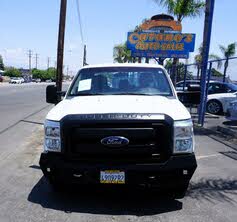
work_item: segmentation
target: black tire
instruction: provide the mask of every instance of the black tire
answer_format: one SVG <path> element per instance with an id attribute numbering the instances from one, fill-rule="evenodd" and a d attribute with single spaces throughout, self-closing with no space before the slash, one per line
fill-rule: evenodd
<path id="1" fill-rule="evenodd" d="M 187 191 L 187 190 L 186 186 L 185 188 L 182 188 L 173 192 L 173 198 L 176 199 L 180 199 L 184 198 Z"/>
<path id="2" fill-rule="evenodd" d="M 63 192 L 65 189 L 65 184 L 64 184 L 56 179 L 55 177 L 51 177 L 50 179 L 49 177 L 49 183 L 51 187 L 54 192 Z"/>
<path id="3" fill-rule="evenodd" d="M 223 107 L 220 101 L 216 100 L 211 100 L 209 101 L 208 101 L 206 109 L 208 113 L 215 114 L 215 115 L 222 114 L 223 112 Z"/>

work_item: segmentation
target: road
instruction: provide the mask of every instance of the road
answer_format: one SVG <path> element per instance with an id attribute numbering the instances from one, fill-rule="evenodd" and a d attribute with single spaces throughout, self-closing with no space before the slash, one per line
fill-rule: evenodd
<path id="1" fill-rule="evenodd" d="M 59 222 L 64 221 L 145 221 L 180 221 L 185 222 L 196 221 L 235 222 L 237 217 L 237 150 L 235 146 L 211 135 L 207 135 L 201 130 L 196 130 L 196 152 L 198 163 L 198 168 L 193 178 L 186 197 L 181 200 L 171 200 L 161 195 L 140 190 L 106 189 L 101 190 L 85 188 L 79 190 L 76 186 L 70 192 L 54 193 L 42 175 L 38 163 L 41 150 L 42 152 L 43 128 L 42 124 L 46 114 L 51 107 L 44 102 L 45 86 L 41 85 L 28 86 L 14 86 L 6 88 L 0 88 L 0 115 L 1 119 L 0 150 L 0 221 L 8 222 L 17 221 L 55 221 Z M 13 101 L 18 101 L 15 105 Z"/>
<path id="2" fill-rule="evenodd" d="M 45 92 L 46 84 L 34 84 L 12 85 L 0 84 L 0 116 L 1 120 L 0 129 L 0 133 L 12 126 L 19 122 L 17 121 L 23 120 L 44 108 L 48 106 L 45 102 Z"/>

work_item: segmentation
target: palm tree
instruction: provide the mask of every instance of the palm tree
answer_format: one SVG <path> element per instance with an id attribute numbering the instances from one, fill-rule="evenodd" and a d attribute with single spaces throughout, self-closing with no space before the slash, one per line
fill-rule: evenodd
<path id="1" fill-rule="evenodd" d="M 114 46 L 113 52 L 114 62 L 122 63 L 131 62 L 135 62 L 132 57 L 131 54 L 130 50 L 127 49 L 126 43 L 122 44 L 119 44 Z"/>
<path id="2" fill-rule="evenodd" d="M 197 56 L 196 54 L 194 58 L 197 69 L 197 79 L 199 79 L 200 75 L 201 66 L 202 62 L 202 53 L 203 49 L 202 44 L 198 49 L 198 53 Z"/>
<path id="3" fill-rule="evenodd" d="M 229 58 L 235 55 L 236 51 L 236 43 L 232 43 L 230 44 L 226 47 L 222 45 L 219 46 L 220 49 L 222 53 L 226 60 L 225 59 L 224 70 L 223 82 L 225 82 L 227 70 L 229 62 Z"/>
<path id="4" fill-rule="evenodd" d="M 203 49 L 203 45 L 202 43 L 198 49 L 198 54 L 196 54 L 194 58 L 197 69 L 197 79 L 201 78 L 200 77 L 200 73 L 202 65 L 202 55 Z M 220 57 L 219 56 L 214 54 L 210 54 L 209 57 L 209 59 L 220 60 Z M 217 62 L 217 66 L 218 70 L 222 65 L 222 62 L 220 61 Z"/>
<path id="5" fill-rule="evenodd" d="M 183 19 L 188 17 L 192 17 L 193 18 L 199 16 L 203 13 L 205 6 L 205 2 L 200 0 L 152 0 L 159 4 L 166 7 L 169 14 L 171 14 L 177 17 L 177 21 L 181 23 Z M 173 64 L 175 67 L 178 63 L 178 58 L 174 58 L 173 63 Z M 174 80 L 175 80 L 176 70 L 175 72 L 174 70 L 173 75 Z"/>
<path id="6" fill-rule="evenodd" d="M 5 67 L 4 66 L 3 59 L 1 55 L 0 56 L 0 70 L 4 70 Z"/>
<path id="7" fill-rule="evenodd" d="M 193 17 L 193 18 L 201 15 L 205 6 L 205 2 L 200 0 L 153 0 L 156 2 L 166 7 L 169 13 L 177 17 L 177 21 L 182 22 L 183 19 L 187 17 Z"/>

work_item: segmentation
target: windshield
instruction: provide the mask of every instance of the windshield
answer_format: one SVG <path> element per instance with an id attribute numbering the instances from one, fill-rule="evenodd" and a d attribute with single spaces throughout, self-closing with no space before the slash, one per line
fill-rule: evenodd
<path id="1" fill-rule="evenodd" d="M 229 88 L 233 91 L 237 91 L 237 85 L 235 84 L 229 83 L 227 84 Z"/>
<path id="2" fill-rule="evenodd" d="M 82 69 L 73 84 L 69 91 L 68 96 L 93 95 L 152 95 L 173 96 L 173 94 L 168 80 L 163 70 L 159 68 L 120 67 L 107 67 L 103 68 L 94 68 Z"/>

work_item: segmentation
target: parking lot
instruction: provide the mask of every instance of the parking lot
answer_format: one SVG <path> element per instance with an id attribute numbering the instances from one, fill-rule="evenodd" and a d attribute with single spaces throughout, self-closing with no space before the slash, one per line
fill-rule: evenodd
<path id="1" fill-rule="evenodd" d="M 97 189 L 89 188 L 73 187 L 70 192 L 54 193 L 44 178 L 38 164 L 43 141 L 43 122 L 46 114 L 51 107 L 45 103 L 45 84 L 36 85 L 0 86 L 0 116 L 1 120 L 0 137 L 0 200 L 0 221 L 216 221 L 236 221 L 237 215 L 236 211 L 237 205 L 237 150 L 235 145 L 221 140 L 216 139 L 202 130 L 196 130 L 196 152 L 198 164 L 198 168 L 194 175 L 186 197 L 181 200 L 172 200 L 161 194 L 145 191 L 141 189 L 133 190 L 120 187 Z"/>

